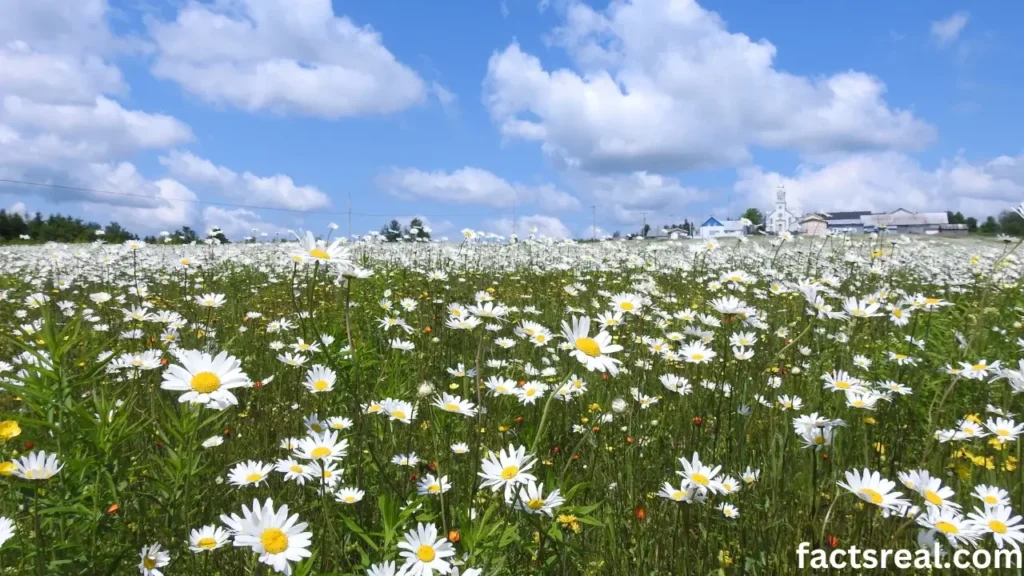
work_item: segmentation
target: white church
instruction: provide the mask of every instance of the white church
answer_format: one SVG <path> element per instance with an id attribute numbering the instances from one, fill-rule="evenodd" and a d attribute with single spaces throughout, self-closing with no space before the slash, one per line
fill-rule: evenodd
<path id="1" fill-rule="evenodd" d="M 769 233 L 779 234 L 785 231 L 789 231 L 794 232 L 800 230 L 800 220 L 799 216 L 787 208 L 785 187 L 780 184 L 777 190 L 775 208 L 765 219 L 765 231 Z"/>

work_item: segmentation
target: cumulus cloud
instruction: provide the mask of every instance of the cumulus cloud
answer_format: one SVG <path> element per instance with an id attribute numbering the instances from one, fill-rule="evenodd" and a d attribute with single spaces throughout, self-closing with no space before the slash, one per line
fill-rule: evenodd
<path id="1" fill-rule="evenodd" d="M 257 176 L 247 171 L 240 174 L 226 167 L 217 165 L 210 161 L 186 151 L 173 150 L 158 160 L 173 175 L 182 180 L 208 186 L 225 195 L 241 199 L 252 204 L 271 207 L 280 207 L 297 210 L 312 210 L 330 205 L 330 198 L 317 188 L 312 186 L 297 186 L 291 177 L 281 174 L 264 177 Z"/>
<path id="2" fill-rule="evenodd" d="M 558 217 L 536 214 L 531 216 L 525 216 L 517 218 L 514 226 L 511 218 L 492 219 L 484 221 L 484 230 L 507 236 L 515 232 L 522 240 L 533 234 L 537 237 L 544 236 L 550 238 L 558 239 L 573 238 L 573 233 Z"/>
<path id="3" fill-rule="evenodd" d="M 167 148 L 193 139 L 190 127 L 172 116 L 130 109 L 114 99 L 128 94 L 128 88 L 113 59 L 131 43 L 112 36 L 106 23 L 107 7 L 105 0 L 85 0 L 73 2 L 0 0 L 0 88 L 0 172 L 6 177 L 116 192 L 112 195 L 81 190 L 33 188 L 54 203 L 80 202 L 85 211 L 107 219 L 119 219 L 139 231 L 187 223 L 192 216 L 194 192 L 173 179 L 150 180 L 138 172 L 134 164 L 124 161 L 142 151 Z"/>
<path id="4" fill-rule="evenodd" d="M 381 36 L 371 28 L 357 25 L 347 17 L 334 15 L 330 0 L 238 0 L 210 4 L 190 0 L 185 2 L 173 21 L 152 21 L 148 27 L 158 49 L 152 71 L 157 76 L 175 81 L 188 91 L 211 102 L 224 103 L 250 111 L 264 110 L 329 118 L 400 111 L 424 100 L 427 90 L 424 82 L 417 73 L 397 60 L 383 44 Z"/>
<path id="5" fill-rule="evenodd" d="M 581 172 L 573 172 L 566 175 L 571 187 L 587 195 L 587 203 L 595 206 L 600 221 L 610 219 L 619 224 L 640 226 L 645 219 L 653 225 L 658 222 L 681 219 L 690 204 L 708 199 L 708 191 L 693 187 L 685 186 L 677 178 L 641 171 L 630 173 L 594 175 Z"/>
<path id="6" fill-rule="evenodd" d="M 736 191 L 751 204 L 757 206 L 771 206 L 777 186 L 784 183 L 787 191 L 787 199 L 803 212 L 816 211 L 868 210 L 885 211 L 900 208 L 917 211 L 957 211 L 976 216 L 995 214 L 1017 203 L 1024 195 L 1024 155 L 999 157 L 983 161 L 971 161 L 960 156 L 941 162 L 935 169 L 928 169 L 909 156 L 895 152 L 849 155 L 829 160 L 802 164 L 789 176 L 755 167 L 741 170 L 735 186 Z"/>
<path id="7" fill-rule="evenodd" d="M 239 240 L 246 237 L 252 237 L 259 238 L 265 232 L 269 237 L 278 234 L 287 235 L 287 230 L 269 222 L 264 221 L 260 216 L 251 210 L 243 209 L 227 209 L 214 206 L 207 206 L 203 211 L 202 216 L 204 229 L 215 227 L 220 228 L 227 238 L 234 240 Z"/>
<path id="8" fill-rule="evenodd" d="M 413 168 L 394 168 L 379 175 L 376 181 L 378 187 L 388 193 L 405 200 L 422 199 L 465 204 L 477 204 L 503 208 L 515 205 L 534 204 L 547 211 L 569 211 L 578 209 L 581 205 L 577 198 L 551 184 L 535 186 L 510 182 L 486 170 L 473 167 L 465 167 L 452 172 L 438 171 L 428 172 Z"/>
<path id="9" fill-rule="evenodd" d="M 969 13 L 965 11 L 958 11 L 947 18 L 942 20 L 934 21 L 931 23 L 930 32 L 933 39 L 939 46 L 949 45 L 957 39 L 967 24 L 969 19 Z"/>
<path id="10" fill-rule="evenodd" d="M 198 197 L 184 184 L 169 178 L 150 180 L 139 173 L 133 164 L 126 162 L 102 164 L 98 163 L 89 164 L 69 175 L 76 184 L 85 188 L 116 193 L 108 194 L 97 192 L 81 192 L 73 199 L 82 203 L 85 210 L 104 220 L 118 221 L 132 231 L 144 233 L 166 228 L 174 228 L 191 223 L 194 219 Z M 64 195 L 53 199 L 59 202 L 69 200 Z"/>
<path id="11" fill-rule="evenodd" d="M 875 77 L 854 70 L 813 78 L 783 72 L 774 67 L 776 48 L 766 40 L 755 41 L 743 34 L 730 32 L 719 16 L 690 0 L 616 0 L 600 12 L 580 2 L 569 2 L 565 9 L 565 23 L 551 34 L 552 42 L 568 51 L 573 68 L 550 69 L 515 42 L 491 56 L 484 84 L 487 107 L 505 137 L 539 142 L 545 151 L 564 165 L 593 171 L 676 170 L 747 163 L 753 146 L 810 153 L 880 149 L 917 149 L 934 139 L 935 129 L 907 111 L 892 108 L 884 99 L 885 85 Z"/>

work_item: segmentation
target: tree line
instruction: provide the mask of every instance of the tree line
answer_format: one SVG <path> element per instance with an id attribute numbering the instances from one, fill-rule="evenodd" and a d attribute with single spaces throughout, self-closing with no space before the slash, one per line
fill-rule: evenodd
<path id="1" fill-rule="evenodd" d="M 104 227 L 97 223 L 59 214 L 52 214 L 45 218 L 39 211 L 32 217 L 15 212 L 0 209 L 0 238 L 4 242 L 32 241 L 37 242 L 44 241 L 65 242 L 87 242 L 102 238 L 109 242 L 122 242 L 139 238 L 114 221 Z M 102 230 L 102 235 L 96 233 Z"/>

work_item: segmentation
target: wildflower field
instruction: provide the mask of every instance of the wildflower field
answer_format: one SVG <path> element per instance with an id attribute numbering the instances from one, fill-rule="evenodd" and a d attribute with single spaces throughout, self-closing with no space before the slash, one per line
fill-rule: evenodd
<path id="1" fill-rule="evenodd" d="M 1021 270 L 1017 241 L 945 239 L 889 235 L 761 240 L 556 242 L 541 238 L 511 244 L 473 237 L 460 244 L 340 241 L 307 233 L 288 243 L 167 245 L 107 244 L 25 246 L 0 248 L 0 574 L 92 575 L 405 574 L 516 575 L 795 574 L 798 542 L 814 547 L 1015 549 L 1024 541 L 1024 469 L 1020 465 L 1024 381 Z"/>

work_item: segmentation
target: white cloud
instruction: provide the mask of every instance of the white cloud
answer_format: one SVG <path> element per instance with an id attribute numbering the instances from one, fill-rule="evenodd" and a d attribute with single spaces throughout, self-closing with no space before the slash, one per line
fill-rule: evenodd
<path id="1" fill-rule="evenodd" d="M 157 55 L 153 68 L 155 76 L 174 80 L 186 90 L 209 101 L 226 103 L 249 111 L 264 110 L 329 118 L 399 111 L 422 101 L 426 93 L 425 83 L 414 71 L 398 61 L 385 47 L 379 34 L 370 28 L 358 26 L 347 17 L 334 15 L 330 0 L 236 0 L 211 4 L 188 0 L 172 22 L 152 21 L 148 28 L 157 45 Z"/>
<path id="2" fill-rule="evenodd" d="M 10 206 L 8 212 L 12 213 L 21 214 L 27 214 L 27 208 L 24 202 L 19 201 Z"/>
<path id="3" fill-rule="evenodd" d="M 484 221 L 484 231 L 491 232 L 507 236 L 514 232 L 522 239 L 526 239 L 536 228 L 536 237 L 543 236 L 556 239 L 572 238 L 573 234 L 568 227 L 557 217 L 538 214 L 516 218 L 514 227 L 512 218 L 493 219 Z"/>
<path id="4" fill-rule="evenodd" d="M 901 207 L 911 210 L 960 211 L 968 215 L 983 216 L 997 213 L 1019 202 L 1024 195 L 1024 156 L 1001 156 L 991 160 L 975 162 L 959 157 L 941 162 L 939 166 L 929 170 L 911 157 L 895 152 L 846 155 L 826 162 L 806 163 L 798 167 L 792 175 L 764 171 L 757 167 L 741 170 L 735 188 L 750 204 L 764 208 L 772 205 L 777 185 L 784 184 L 787 191 L 787 199 L 802 211 L 889 210 Z"/>
<path id="5" fill-rule="evenodd" d="M 446 114 L 450 116 L 458 116 L 458 99 L 457 95 L 441 84 L 435 81 L 431 85 L 431 91 L 438 100 Z"/>
<path id="6" fill-rule="evenodd" d="M 939 46 L 945 46 L 955 41 L 959 36 L 967 24 L 969 19 L 969 13 L 965 11 L 958 11 L 947 18 L 942 20 L 934 21 L 931 23 L 930 32 L 933 39 Z"/>
<path id="7" fill-rule="evenodd" d="M 588 203 L 596 207 L 598 222 L 610 219 L 619 224 L 635 225 L 638 230 L 645 219 L 652 224 L 683 219 L 692 203 L 706 200 L 709 193 L 699 188 L 684 186 L 678 179 L 654 173 L 640 172 L 621 174 L 597 175 L 576 172 L 566 175 L 573 188 L 589 195 Z"/>
<path id="8" fill-rule="evenodd" d="M 774 67 L 776 48 L 766 40 L 754 41 L 742 34 L 729 32 L 718 15 L 700 7 L 692 0 L 616 0 L 600 12 L 576 1 L 565 7 L 565 24 L 552 33 L 553 43 L 566 49 L 575 66 L 571 69 L 546 70 L 538 57 L 524 52 L 517 42 L 492 55 L 484 84 L 486 103 L 505 137 L 539 141 L 546 152 L 567 165 L 592 170 L 640 170 L 662 171 L 747 163 L 752 146 L 812 153 L 887 148 L 918 149 L 933 139 L 936 131 L 907 111 L 891 108 L 884 99 L 885 84 L 868 74 L 849 70 L 814 79 L 782 72 Z"/>
<path id="9" fill-rule="evenodd" d="M 534 186 L 510 182 L 486 170 L 473 167 L 465 167 L 449 173 L 444 171 L 427 172 L 413 168 L 395 168 L 381 174 L 377 177 L 377 185 L 388 193 L 405 200 L 421 199 L 468 204 L 478 204 L 504 208 L 525 204 L 536 204 L 544 210 L 557 211 L 568 211 L 577 209 L 581 206 L 578 199 L 550 184 Z"/>
<path id="10" fill-rule="evenodd" d="M 281 174 L 265 177 L 257 176 L 248 171 L 241 174 L 188 152 L 172 150 L 169 154 L 158 159 L 172 175 L 183 180 L 213 187 L 220 193 L 244 200 L 249 204 L 272 207 L 280 207 L 297 210 L 311 210 L 327 206 L 331 203 L 329 197 L 314 186 L 297 186 L 291 177 Z"/>
<path id="11" fill-rule="evenodd" d="M 145 233 L 168 228 L 175 228 L 192 222 L 197 208 L 197 196 L 185 185 L 173 179 L 167 178 L 151 181 L 142 176 L 131 163 L 123 162 L 115 164 L 89 164 L 71 176 L 82 187 L 123 194 L 118 195 L 84 192 L 71 200 L 81 201 L 84 208 L 104 220 L 117 221 L 127 229 L 137 233 Z M 68 201 L 68 197 L 60 196 L 55 201 Z"/>
<path id="12" fill-rule="evenodd" d="M 133 43 L 111 36 L 106 20 L 108 7 L 105 0 L 62 1 L 58 0 L 0 1 L 0 92 L 0 172 L 6 177 L 116 192 L 112 195 L 80 190 L 35 188 L 31 191 L 55 203 L 77 203 L 87 212 L 103 220 L 121 220 L 127 228 L 141 232 L 188 223 L 193 216 L 195 194 L 174 179 L 151 180 L 140 174 L 132 163 L 124 161 L 141 151 L 166 148 L 193 139 L 191 128 L 171 116 L 129 109 L 113 98 L 129 93 L 121 73 L 112 59 Z"/>
<path id="13" fill-rule="evenodd" d="M 220 228 L 229 239 L 238 240 L 248 237 L 260 238 L 262 232 L 272 237 L 276 234 L 287 235 L 287 230 L 274 224 L 265 221 L 255 212 L 245 209 L 226 209 L 214 206 L 209 206 L 204 209 L 202 214 L 204 231 L 215 226 Z"/>

